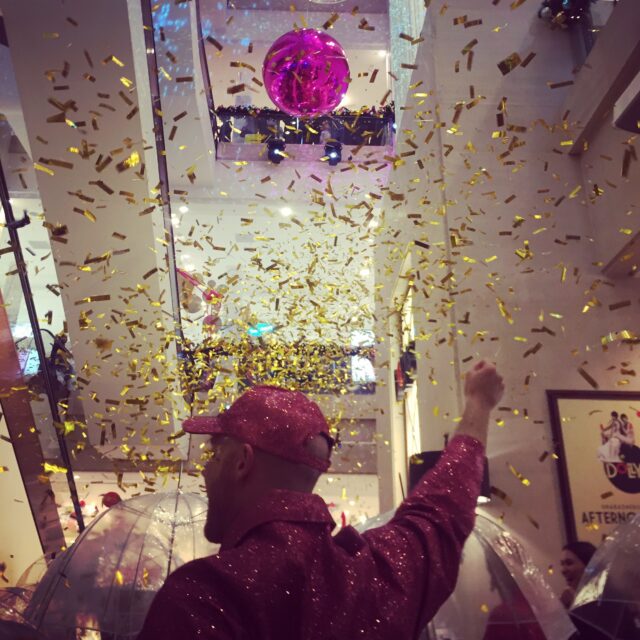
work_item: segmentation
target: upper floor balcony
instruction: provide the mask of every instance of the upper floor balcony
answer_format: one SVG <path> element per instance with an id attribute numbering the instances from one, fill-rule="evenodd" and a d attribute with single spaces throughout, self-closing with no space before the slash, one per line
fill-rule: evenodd
<path id="1" fill-rule="evenodd" d="M 218 125 L 216 136 L 216 157 L 220 159 L 243 160 L 268 160 L 268 144 L 278 141 L 284 142 L 283 157 L 297 161 L 319 161 L 328 158 L 326 146 L 339 145 L 342 160 L 348 160 L 365 146 L 384 155 L 392 152 L 395 138 L 394 108 L 392 104 L 384 107 L 363 107 L 357 111 L 343 108 L 322 117 L 306 119 L 288 115 L 275 109 L 246 106 L 218 107 L 215 112 Z"/>

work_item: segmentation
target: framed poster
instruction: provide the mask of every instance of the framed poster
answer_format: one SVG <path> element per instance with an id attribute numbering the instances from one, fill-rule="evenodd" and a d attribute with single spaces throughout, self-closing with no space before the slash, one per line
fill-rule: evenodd
<path id="1" fill-rule="evenodd" d="M 624 392 L 548 390 L 547 394 L 556 453 L 559 457 L 558 464 L 563 509 L 568 541 L 585 540 L 597 545 L 619 525 L 631 519 L 640 509 L 640 392 Z"/>

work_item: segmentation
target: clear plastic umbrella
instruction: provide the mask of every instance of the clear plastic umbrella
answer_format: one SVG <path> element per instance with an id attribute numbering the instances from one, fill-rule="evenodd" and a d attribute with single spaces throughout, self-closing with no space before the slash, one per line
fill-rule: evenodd
<path id="1" fill-rule="evenodd" d="M 18 579 L 15 586 L 0 589 L 0 640 L 7 638 L 14 640 L 37 638 L 42 638 L 26 620 L 24 616 L 34 591 L 47 570 L 47 557 L 41 556 L 26 569 Z"/>
<path id="2" fill-rule="evenodd" d="M 41 637 L 25 619 L 24 615 L 37 584 L 47 570 L 46 558 L 42 556 L 25 570 L 18 580 L 15 586 L 0 589 L 0 640 L 16 640 L 37 638 Z"/>
<path id="3" fill-rule="evenodd" d="M 594 555 L 585 570 L 570 612 L 571 616 L 579 630 L 582 638 L 597 640 L 640 640 L 640 513 L 633 519 L 617 528 L 603 543 Z"/>
<path id="4" fill-rule="evenodd" d="M 422 637 L 429 640 L 566 640 L 575 633 L 575 629 L 564 609 L 542 575 L 523 548 L 510 533 L 486 517 L 478 514 L 473 532 L 465 544 L 458 580 L 454 591 L 429 624 Z M 361 532 L 385 523 L 392 517 L 393 511 L 367 521 L 358 528 Z"/>
<path id="5" fill-rule="evenodd" d="M 54 561 L 35 590 L 24 615 L 28 622 L 49 640 L 75 640 L 79 637 L 115 640 L 135 637 L 141 628 L 152 599 L 170 573 L 188 561 L 214 553 L 216 548 L 204 539 L 203 528 L 206 519 L 207 499 L 197 494 L 173 492 L 144 495 L 120 502 L 96 518 L 71 547 Z"/>
<path id="6" fill-rule="evenodd" d="M 24 621 L 23 615 L 29 603 L 31 592 L 20 587 L 7 587 L 0 590 L 0 620 L 5 621 Z"/>
<path id="7" fill-rule="evenodd" d="M 30 624 L 24 618 L 23 613 L 28 605 L 30 592 L 26 591 L 19 587 L 7 587 L 0 590 L 0 640 L 31 640 L 40 637 Z"/>

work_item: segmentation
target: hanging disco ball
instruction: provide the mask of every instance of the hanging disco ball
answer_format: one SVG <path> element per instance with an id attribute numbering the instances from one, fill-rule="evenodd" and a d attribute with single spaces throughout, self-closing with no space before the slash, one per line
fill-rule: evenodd
<path id="1" fill-rule="evenodd" d="M 293 116 L 318 116 L 329 113 L 339 105 L 347 91 L 349 82 L 349 65 L 344 51 L 336 40 L 322 31 L 314 29 L 302 29 L 288 32 L 276 40 L 268 51 L 263 64 L 263 78 L 265 87 L 270 98 L 281 111 Z"/>

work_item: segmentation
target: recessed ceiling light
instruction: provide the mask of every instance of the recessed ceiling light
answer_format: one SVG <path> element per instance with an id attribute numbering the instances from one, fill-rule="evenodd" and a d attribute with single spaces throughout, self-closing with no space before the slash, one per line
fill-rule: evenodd
<path id="1" fill-rule="evenodd" d="M 370 275 L 370 271 L 369 268 L 364 268 L 360 270 L 360 276 L 364 277 L 368 277 Z"/>
<path id="2" fill-rule="evenodd" d="M 179 212 L 185 214 L 183 213 L 187 213 L 189 210 L 188 206 L 184 205 L 183 205 L 179 207 Z"/>
<path id="3" fill-rule="evenodd" d="M 382 57 L 386 57 L 387 53 L 387 51 L 385 50 L 379 50 L 378 52 L 378 56 L 382 58 Z"/>
<path id="4" fill-rule="evenodd" d="M 369 223 L 369 228 L 376 228 L 379 226 L 379 222 L 376 220 L 371 220 Z"/>
<path id="5" fill-rule="evenodd" d="M 290 216 L 293 213 L 291 208 L 287 207 L 282 207 L 280 210 L 281 214 L 286 217 Z"/>

